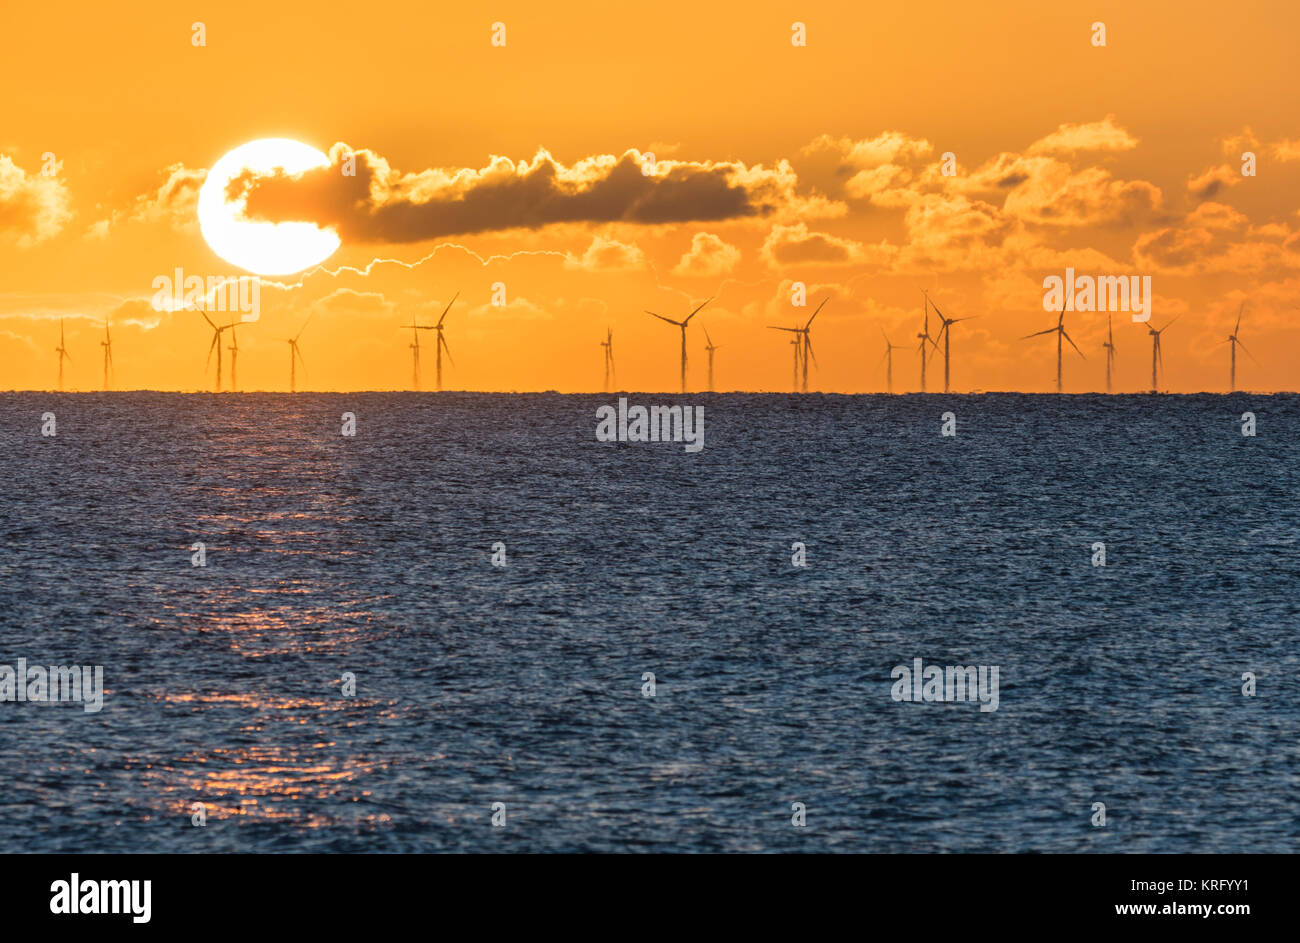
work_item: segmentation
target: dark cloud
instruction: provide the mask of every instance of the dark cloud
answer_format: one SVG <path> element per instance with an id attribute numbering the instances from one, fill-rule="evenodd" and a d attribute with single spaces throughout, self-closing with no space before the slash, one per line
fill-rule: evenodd
<path id="1" fill-rule="evenodd" d="M 531 161 L 518 163 L 498 157 L 482 170 L 431 170 L 416 174 L 396 174 L 381 157 L 367 151 L 355 151 L 355 176 L 342 173 L 349 151 L 344 145 L 334 145 L 329 166 L 298 176 L 244 174 L 232 181 L 227 190 L 229 199 L 245 198 L 245 217 L 276 222 L 306 220 L 336 228 L 343 240 L 406 243 L 454 235 L 580 222 L 653 224 L 763 217 L 794 202 L 795 175 L 784 163 L 771 170 L 734 163 L 661 162 L 655 174 L 644 174 L 639 153 L 592 158 L 567 168 L 542 151 Z"/>

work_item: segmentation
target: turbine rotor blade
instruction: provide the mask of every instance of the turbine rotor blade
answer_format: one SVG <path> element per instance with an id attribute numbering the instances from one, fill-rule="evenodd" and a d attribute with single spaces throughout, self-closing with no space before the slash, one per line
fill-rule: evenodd
<path id="1" fill-rule="evenodd" d="M 713 300 L 713 298 L 709 298 L 690 313 L 684 321 L 680 322 L 683 326 L 688 323 L 691 318 L 692 318 L 709 303 Z"/>
<path id="2" fill-rule="evenodd" d="M 459 292 L 457 292 L 453 297 L 444 310 L 437 323 L 437 326 L 441 326 L 450 308 L 458 298 Z"/>
<path id="3" fill-rule="evenodd" d="M 805 326 L 805 331 L 809 328 L 812 322 L 829 299 L 827 298 L 820 303 L 811 316 Z"/>

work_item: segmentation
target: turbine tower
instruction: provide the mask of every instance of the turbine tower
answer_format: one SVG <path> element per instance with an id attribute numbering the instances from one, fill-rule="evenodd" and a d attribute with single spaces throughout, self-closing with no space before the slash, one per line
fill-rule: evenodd
<path id="1" fill-rule="evenodd" d="M 607 339 L 599 344 L 604 350 L 604 392 L 611 392 L 611 381 L 615 374 L 614 358 L 612 352 L 612 331 L 607 325 Z"/>
<path id="2" fill-rule="evenodd" d="M 109 378 L 113 368 L 111 349 L 111 338 L 109 330 L 109 322 L 107 316 L 105 318 L 105 340 L 100 342 L 103 348 L 104 358 L 104 391 L 108 391 L 109 387 Z"/>
<path id="3" fill-rule="evenodd" d="M 1065 310 L 1063 303 L 1058 318 L 1058 324 L 1054 327 L 1025 336 L 1022 339 L 1053 333 L 1057 333 L 1057 358 L 1056 393 L 1062 393 L 1062 339 L 1069 342 L 1082 359 L 1086 359 L 1086 357 L 1069 336 L 1063 325 L 1063 321 Z"/>
<path id="4" fill-rule="evenodd" d="M 214 349 L 217 357 L 217 367 L 215 392 L 220 392 L 220 383 L 222 368 L 222 351 L 220 343 L 222 331 L 230 329 L 234 324 L 218 326 L 210 319 L 205 311 L 200 310 L 201 315 L 213 330 L 213 337 L 209 349 L 205 372 L 211 360 Z"/>
<path id="5" fill-rule="evenodd" d="M 802 347 L 802 351 L 796 348 L 796 359 L 802 354 L 802 392 L 808 393 L 808 363 L 810 357 L 816 366 L 817 363 L 810 339 L 810 328 L 814 319 L 830 298 L 825 298 L 817 307 L 806 323 L 802 328 L 796 327 L 791 328 L 771 326 L 771 329 L 780 330 L 796 334 L 796 342 Z M 796 363 L 796 373 L 799 368 Z"/>
<path id="6" fill-rule="evenodd" d="M 290 347 L 290 383 L 291 393 L 296 391 L 296 360 L 302 361 L 305 368 L 305 360 L 302 356 L 298 345 L 298 341 L 311 319 L 313 312 L 303 324 L 296 336 L 286 340 Z"/>
<path id="7" fill-rule="evenodd" d="M 1112 368 L 1116 353 L 1116 349 L 1113 340 L 1112 317 L 1108 312 L 1108 340 L 1101 345 L 1106 351 L 1106 391 L 1109 395 L 1112 391 Z"/>
<path id="8" fill-rule="evenodd" d="M 924 304 L 924 330 L 915 336 L 920 340 L 918 348 L 920 355 L 921 379 L 921 392 L 926 393 L 926 370 L 927 358 L 926 343 L 928 342 L 938 350 L 937 344 L 928 332 L 928 319 L 929 305 L 928 294 L 922 293 L 925 297 Z"/>
<path id="9" fill-rule="evenodd" d="M 1152 394 L 1159 393 L 1157 366 L 1163 367 L 1163 359 L 1161 347 L 1161 334 L 1179 318 L 1175 317 L 1162 328 L 1157 330 L 1148 325 L 1149 333 L 1153 339 L 1152 368 Z"/>
<path id="10" fill-rule="evenodd" d="M 893 345 L 885 332 L 881 329 L 882 335 L 886 341 L 886 348 L 884 356 L 882 359 L 886 364 L 887 368 L 887 391 L 892 394 L 892 349 L 905 349 L 903 345 Z"/>
<path id="11" fill-rule="evenodd" d="M 231 345 L 229 349 L 231 353 L 231 392 L 237 392 L 237 357 L 238 351 L 236 331 L 236 325 L 233 321 L 228 327 L 231 332 Z"/>
<path id="12" fill-rule="evenodd" d="M 928 292 L 926 298 L 927 303 L 933 308 L 940 319 L 942 325 L 938 336 L 944 339 L 944 393 L 949 392 L 950 363 L 950 326 L 961 321 L 972 319 L 978 316 L 971 316 L 950 319 L 943 315 L 937 305 L 928 299 Z M 935 346 L 937 351 L 937 342 Z"/>
<path id="13" fill-rule="evenodd" d="M 708 354 L 708 392 L 714 392 L 714 352 L 720 348 L 712 343 L 705 327 L 704 332 L 706 336 L 706 345 L 705 349 Z"/>
<path id="14" fill-rule="evenodd" d="M 457 299 L 459 292 L 457 292 L 444 310 L 437 323 L 433 327 L 437 334 L 436 353 L 435 359 L 436 365 L 436 391 L 442 391 L 442 351 L 446 350 L 449 362 L 454 366 L 454 362 L 451 357 L 449 347 L 444 336 L 443 323 L 451 307 Z"/>
<path id="15" fill-rule="evenodd" d="M 55 350 L 58 355 L 58 388 L 61 392 L 63 388 L 63 362 L 65 358 L 71 360 L 70 354 L 67 352 L 64 336 L 64 319 L 60 318 L 60 344 Z"/>
<path id="16" fill-rule="evenodd" d="M 769 326 L 769 329 L 782 331 L 794 334 L 790 342 L 793 348 L 792 392 L 799 393 L 799 380 L 802 340 L 800 327 Z"/>
<path id="17" fill-rule="evenodd" d="M 678 326 L 681 330 L 681 392 L 686 393 L 687 357 L 686 328 L 690 320 L 712 300 L 711 297 L 695 309 L 682 321 L 676 321 L 648 310 L 645 312 L 668 323 Z"/>
<path id="18" fill-rule="evenodd" d="M 1239 310 L 1237 322 L 1232 333 L 1226 340 L 1231 346 L 1230 375 L 1230 392 L 1235 391 L 1236 355 L 1238 345 L 1257 365 L 1258 362 L 1239 339 L 1238 334 L 1244 308 L 1244 300 Z"/>

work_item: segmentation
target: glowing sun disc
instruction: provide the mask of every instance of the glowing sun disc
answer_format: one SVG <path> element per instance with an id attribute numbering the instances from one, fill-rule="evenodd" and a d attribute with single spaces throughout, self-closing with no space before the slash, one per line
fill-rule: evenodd
<path id="1" fill-rule="evenodd" d="M 225 191 L 230 181 L 246 171 L 265 175 L 279 168 L 291 174 L 329 165 L 328 156 L 316 149 L 291 139 L 269 138 L 249 142 L 225 154 L 209 171 L 198 197 L 198 218 L 203 237 L 215 253 L 229 263 L 259 275 L 281 275 L 294 273 L 324 261 L 340 247 L 340 239 L 336 233 L 309 222 L 258 222 L 241 218 L 244 201 L 227 202 Z"/>

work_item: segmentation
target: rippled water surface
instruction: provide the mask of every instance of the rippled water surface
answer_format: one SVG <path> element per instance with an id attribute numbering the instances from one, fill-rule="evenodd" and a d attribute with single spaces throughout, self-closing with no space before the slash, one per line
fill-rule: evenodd
<path id="1" fill-rule="evenodd" d="M 1300 398 L 1292 396 L 692 396 L 706 413 L 705 450 L 596 442 L 595 408 L 615 397 L 445 394 L 273 395 L 0 395 L 0 662 L 103 665 L 107 695 L 99 714 L 70 704 L 0 703 L 0 851 L 1300 851 L 1300 564 Z M 937 665 L 999 665 L 1000 706 L 894 702 L 890 669 L 916 657 Z M 955 412 L 958 436 L 940 438 L 940 413 Z M 1258 415 L 1257 437 L 1239 434 L 1244 410 Z M 357 414 L 356 438 L 339 435 L 343 411 Z M 41 437 L 41 413 L 56 413 L 57 437 Z M 1092 803 L 1106 803 L 1108 826 L 1091 827 Z M 793 542 L 806 544 L 808 568 L 791 566 Z M 807 827 L 791 826 L 792 802 L 806 804 Z M 206 543 L 207 567 L 191 566 L 193 542 Z M 1106 542 L 1107 567 L 1090 565 L 1095 541 Z M 491 566 L 494 542 L 505 542 L 508 567 Z M 356 674 L 356 697 L 341 696 L 343 673 Z M 1257 696 L 1242 696 L 1243 672 L 1256 674 Z M 206 806 L 206 827 L 189 824 L 194 802 Z M 490 825 L 495 802 L 505 803 L 507 826 Z M 642 696 L 643 673 L 656 675 L 656 697 Z M 646 406 L 681 398 L 631 394 Z"/>

